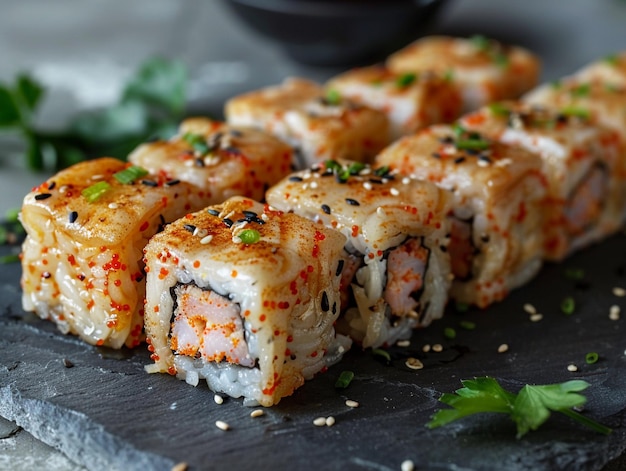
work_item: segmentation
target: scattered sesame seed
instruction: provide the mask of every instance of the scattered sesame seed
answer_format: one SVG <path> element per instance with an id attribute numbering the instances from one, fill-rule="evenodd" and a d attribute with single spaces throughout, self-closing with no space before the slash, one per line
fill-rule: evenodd
<path id="1" fill-rule="evenodd" d="M 355 408 L 359 407 L 360 404 L 356 401 L 352 400 L 346 400 L 345 403 L 346 406 L 351 408 Z"/>
<path id="2" fill-rule="evenodd" d="M 207 212 L 212 215 L 215 216 L 219 216 L 219 211 L 215 209 L 208 209 Z"/>
<path id="3" fill-rule="evenodd" d="M 430 352 L 431 348 L 431 346 L 430 344 L 426 344 L 422 347 L 422 351 L 426 353 Z"/>
<path id="4" fill-rule="evenodd" d="M 336 422 L 334 417 L 332 416 L 328 416 L 325 421 L 325 425 L 329 427 L 334 425 L 335 423 Z"/>
<path id="5" fill-rule="evenodd" d="M 158 183 L 152 180 L 148 180 L 144 179 L 145 180 L 141 180 L 141 184 L 145 185 L 146 186 L 154 187 L 158 186 Z"/>
<path id="6" fill-rule="evenodd" d="M 504 353 L 508 351 L 509 349 L 509 348 L 508 344 L 502 344 L 498 347 L 497 352 L 500 353 Z"/>
<path id="7" fill-rule="evenodd" d="M 62 194 L 66 193 L 68 191 L 69 187 L 66 185 L 62 185 L 59 189 L 58 191 Z"/>
<path id="8" fill-rule="evenodd" d="M 187 471 L 188 467 L 188 464 L 185 462 L 180 462 L 172 467 L 171 470 L 172 471 Z"/>
<path id="9" fill-rule="evenodd" d="M 74 363 L 68 359 L 64 357 L 62 361 L 65 368 L 72 368 L 74 365 Z"/>
<path id="10" fill-rule="evenodd" d="M 613 305 L 610 307 L 609 314 L 609 319 L 615 321 L 619 320 L 620 318 L 621 310 L 619 306 L 617 305 Z"/>
<path id="11" fill-rule="evenodd" d="M 621 287 L 615 287 L 612 289 L 612 293 L 616 296 L 618 297 L 622 297 L 626 296 L 626 289 L 625 289 Z"/>
<path id="12" fill-rule="evenodd" d="M 416 358 L 411 357 L 406 360 L 405 364 L 408 368 L 416 370 L 423 369 L 424 365 L 423 364 L 420 360 Z"/>
<path id="13" fill-rule="evenodd" d="M 327 214 L 331 214 L 331 208 L 326 204 L 322 204 L 321 207 L 322 211 Z"/>
<path id="14" fill-rule="evenodd" d="M 204 237 L 200 240 L 200 243 L 204 245 L 208 244 L 212 241 L 213 237 L 214 236 L 210 234 Z"/>
<path id="15" fill-rule="evenodd" d="M 215 394 L 214 397 L 214 402 L 219 405 L 223 404 L 224 400 L 223 397 L 217 394 Z"/>
<path id="16" fill-rule="evenodd" d="M 189 232 L 193 234 L 195 232 L 196 228 L 196 226 L 189 224 L 185 224 L 183 227 Z"/>
<path id="17" fill-rule="evenodd" d="M 415 470 L 415 466 L 412 460 L 408 460 L 408 459 L 404 461 L 403 461 L 401 465 L 401 471 L 413 471 Z"/>
<path id="18" fill-rule="evenodd" d="M 44 200 L 51 197 L 53 195 L 49 193 L 42 193 L 34 196 L 34 199 L 38 201 L 43 200 Z"/>
<path id="19" fill-rule="evenodd" d="M 194 236 L 202 238 L 205 237 L 208 233 L 208 231 L 206 229 L 202 228 L 196 228 L 193 233 L 193 237 Z"/>
<path id="20" fill-rule="evenodd" d="M 250 417 L 255 418 L 259 417 L 264 415 L 264 411 L 261 409 L 256 409 L 250 413 Z"/>
<path id="21" fill-rule="evenodd" d="M 326 418 L 324 417 L 318 417 L 312 421 L 315 426 L 321 427 L 319 426 L 325 426 L 326 424 Z"/>
<path id="22" fill-rule="evenodd" d="M 346 198 L 345 201 L 350 205 L 355 206 L 359 206 L 360 204 L 357 200 L 350 198 Z"/>
<path id="23" fill-rule="evenodd" d="M 71 211 L 69 214 L 69 223 L 73 223 L 77 220 L 78 216 L 78 213 L 75 211 Z"/>
<path id="24" fill-rule="evenodd" d="M 219 420 L 215 422 L 216 427 L 224 431 L 226 431 L 230 429 L 230 428 L 229 424 L 223 421 Z"/>
<path id="25" fill-rule="evenodd" d="M 397 346 L 402 347 L 406 347 L 410 346 L 410 340 L 399 340 L 396 344 Z"/>
<path id="26" fill-rule="evenodd" d="M 443 351 L 443 346 L 440 344 L 435 344 L 432 346 L 432 350 L 437 353 Z"/>
<path id="27" fill-rule="evenodd" d="M 537 314 L 532 314 L 529 319 L 530 319 L 531 322 L 538 322 L 542 320 L 543 318 L 543 314 L 539 313 L 535 313 Z"/>
<path id="28" fill-rule="evenodd" d="M 406 185 L 410 183 L 411 181 L 412 180 L 408 177 L 404 177 L 403 179 L 402 177 L 402 181 L 401 179 L 402 184 Z"/>
<path id="29" fill-rule="evenodd" d="M 112 210 L 118 209 L 118 204 L 114 202 L 110 202 L 112 203 L 109 203 L 108 208 L 110 209 L 114 209 Z"/>
<path id="30" fill-rule="evenodd" d="M 393 196 L 399 196 L 400 192 L 399 190 L 395 188 L 391 188 L 390 190 L 390 194 Z"/>
<path id="31" fill-rule="evenodd" d="M 373 186 L 372 186 L 371 182 L 367 181 L 363 183 L 363 187 L 367 190 L 372 190 Z"/>
<path id="32" fill-rule="evenodd" d="M 299 176 L 290 176 L 288 180 L 292 182 L 301 182 L 304 180 Z"/>
<path id="33" fill-rule="evenodd" d="M 573 364 L 569 364 L 567 367 L 567 370 L 570 372 L 574 372 L 578 371 L 578 367 L 577 366 Z"/>
<path id="34" fill-rule="evenodd" d="M 523 307 L 524 311 L 530 314 L 535 314 L 537 313 L 536 309 L 532 304 L 528 303 L 525 303 Z"/>
<path id="35" fill-rule="evenodd" d="M 165 182 L 165 185 L 169 187 L 174 186 L 180 183 L 180 181 L 181 180 L 175 179 L 173 180 L 172 180 Z"/>
<path id="36" fill-rule="evenodd" d="M 309 185 L 310 188 L 312 189 L 316 189 L 318 187 L 318 183 L 315 181 L 311 181 Z"/>

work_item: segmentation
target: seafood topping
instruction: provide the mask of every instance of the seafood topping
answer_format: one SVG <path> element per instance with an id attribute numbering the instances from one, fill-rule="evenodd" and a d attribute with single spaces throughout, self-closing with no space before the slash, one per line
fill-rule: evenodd
<path id="1" fill-rule="evenodd" d="M 430 251 L 422 245 L 419 239 L 411 238 L 390 252 L 387 259 L 388 277 L 384 293 L 384 299 L 389 306 L 393 315 L 402 316 L 417 312 L 420 304 L 419 299 L 423 289 L 425 272 L 427 268 Z"/>
<path id="2" fill-rule="evenodd" d="M 244 330 L 238 306 L 226 298 L 210 290 L 202 289 L 192 284 L 176 285 L 172 290 L 176 301 L 173 324 L 171 331 L 171 349 L 180 355 L 203 358 L 206 362 L 219 362 L 223 361 L 247 367 L 255 366 L 255 361 L 250 355 L 244 336 Z"/>
<path id="3" fill-rule="evenodd" d="M 567 228 L 570 234 L 577 235 L 587 230 L 598 218 L 602 211 L 604 202 L 607 195 L 609 179 L 607 170 L 603 165 L 597 164 L 589 170 L 589 171 L 573 191 L 564 210 L 564 214 Z"/>

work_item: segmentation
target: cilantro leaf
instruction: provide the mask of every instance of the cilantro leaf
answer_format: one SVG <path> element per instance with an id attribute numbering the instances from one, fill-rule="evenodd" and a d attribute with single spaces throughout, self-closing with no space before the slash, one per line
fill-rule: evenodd
<path id="1" fill-rule="evenodd" d="M 0 85 L 0 127 L 6 127 L 13 126 L 20 123 L 21 118 L 19 110 L 12 93 L 11 90 L 7 87 Z"/>
<path id="2" fill-rule="evenodd" d="M 23 74 L 17 77 L 16 92 L 20 98 L 22 103 L 26 106 L 27 109 L 31 111 L 35 109 L 44 93 L 43 87 L 37 82 L 29 76 Z"/>
<path id="3" fill-rule="evenodd" d="M 517 425 L 517 438 L 521 437 L 531 430 L 535 430 L 549 418 L 552 412 L 559 412 L 600 433 L 606 434 L 610 433 L 611 429 L 571 409 L 583 405 L 587 399 L 579 393 L 590 385 L 584 381 L 574 380 L 558 384 L 533 386 L 529 385 L 524 386 L 518 394 L 514 394 L 502 388 L 495 379 L 488 377 L 482 377 L 461 381 L 464 387 L 458 390 L 453 394 L 443 394 L 439 400 L 453 409 L 442 409 L 436 412 L 426 426 L 432 429 L 473 414 L 489 412 L 494 413 L 506 413 Z"/>

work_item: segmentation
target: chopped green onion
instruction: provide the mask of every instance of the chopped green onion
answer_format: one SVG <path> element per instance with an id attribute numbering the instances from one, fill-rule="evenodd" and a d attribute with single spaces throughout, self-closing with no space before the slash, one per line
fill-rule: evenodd
<path id="1" fill-rule="evenodd" d="M 611 54 L 606 56 L 605 56 L 603 60 L 607 63 L 611 65 L 617 65 L 619 62 L 619 56 L 616 54 Z"/>
<path id="2" fill-rule="evenodd" d="M 130 184 L 139 178 L 143 177 L 149 173 L 146 169 L 138 166 L 131 166 L 121 171 L 117 172 L 113 174 L 114 178 L 119 182 L 123 184 Z"/>
<path id="3" fill-rule="evenodd" d="M 348 172 L 352 175 L 356 175 L 367 166 L 364 163 L 360 162 L 352 162 L 348 167 Z"/>
<path id="4" fill-rule="evenodd" d="M 383 166 L 374 170 L 374 173 L 376 176 L 383 177 L 390 173 L 390 167 L 388 166 Z"/>
<path id="5" fill-rule="evenodd" d="M 183 140 L 193 147 L 193 149 L 203 155 L 207 154 L 210 150 L 209 146 L 208 146 L 205 138 L 201 135 L 189 132 L 188 132 L 183 135 Z"/>
<path id="6" fill-rule="evenodd" d="M 570 92 L 573 97 L 584 97 L 589 95 L 590 91 L 590 84 L 588 83 L 584 83 L 572 89 Z"/>
<path id="7" fill-rule="evenodd" d="M 470 306 L 468 303 L 456 302 L 455 305 L 455 310 L 458 312 L 466 312 L 469 310 Z"/>
<path id="8" fill-rule="evenodd" d="M 446 337 L 448 339 L 455 339 L 456 337 L 456 331 L 455 329 L 450 327 L 445 327 L 443 333 L 445 338 Z"/>
<path id="9" fill-rule="evenodd" d="M 590 119 L 590 113 L 588 109 L 572 106 L 568 106 L 560 110 L 561 114 L 566 116 L 577 117 L 583 119 Z"/>
<path id="10" fill-rule="evenodd" d="M 396 79 L 396 83 L 397 87 L 402 88 L 406 87 L 413 83 L 417 79 L 417 75 L 415 73 L 409 72 L 410 73 L 405 73 L 401 75 Z"/>
<path id="11" fill-rule="evenodd" d="M 567 315 L 571 315 L 574 312 L 575 308 L 575 302 L 573 298 L 571 297 L 567 297 L 562 300 L 560 307 L 562 312 Z"/>
<path id="12" fill-rule="evenodd" d="M 568 280 L 579 281 L 585 278 L 585 273 L 584 269 L 580 268 L 569 268 L 565 270 L 564 274 L 565 278 L 570 279 Z"/>
<path id="13" fill-rule="evenodd" d="M 598 361 L 599 357 L 598 353 L 594 352 L 590 352 L 586 354 L 585 359 L 585 360 L 587 364 L 594 364 Z"/>
<path id="14" fill-rule="evenodd" d="M 458 139 L 455 143 L 456 148 L 462 150 L 483 150 L 488 149 L 490 145 L 489 141 L 482 139 Z"/>
<path id="15" fill-rule="evenodd" d="M 456 137 L 459 137 L 466 133 L 466 129 L 464 127 L 457 123 L 456 123 L 452 125 L 453 131 Z"/>
<path id="16" fill-rule="evenodd" d="M 242 231 L 238 234 L 238 236 L 244 244 L 252 244 L 257 242 L 261 239 L 261 235 L 260 234 L 257 230 L 251 229 L 246 229 Z"/>
<path id="17" fill-rule="evenodd" d="M 19 255 L 15 254 L 10 255 L 0 256 L 0 264 L 6 264 L 19 262 Z"/>
<path id="18" fill-rule="evenodd" d="M 454 70 L 452 69 L 448 69 L 444 72 L 443 77 L 444 80 L 449 82 L 454 80 Z"/>
<path id="19" fill-rule="evenodd" d="M 110 184 L 104 181 L 100 181 L 82 190 L 81 195 L 86 198 L 89 203 L 95 202 L 107 192 L 110 190 L 111 186 Z"/>
<path id="20" fill-rule="evenodd" d="M 463 320 L 465 321 L 461 321 L 459 324 L 463 329 L 468 330 L 474 330 L 476 327 L 476 323 L 475 323 L 471 321 Z"/>
<path id="21" fill-rule="evenodd" d="M 326 169 L 328 169 L 332 171 L 337 171 L 341 170 L 341 166 L 337 161 L 333 160 L 327 160 L 326 162 L 325 160 L 325 165 Z"/>
<path id="22" fill-rule="evenodd" d="M 482 35 L 475 35 L 470 38 L 471 43 L 474 47 L 480 51 L 486 51 L 490 48 L 490 43 L 489 39 Z"/>
<path id="23" fill-rule="evenodd" d="M 340 388 L 344 389 L 348 387 L 354 377 L 354 373 L 351 371 L 346 370 L 341 372 L 339 377 L 338 378 L 335 383 L 335 388 Z"/>
<path id="24" fill-rule="evenodd" d="M 493 57 L 495 64 L 501 68 L 505 68 L 508 67 L 509 63 L 509 59 L 508 58 L 505 54 L 501 53 L 495 53 Z"/>
<path id="25" fill-rule="evenodd" d="M 339 91 L 335 89 L 328 89 L 326 92 L 325 99 L 326 103 L 330 105 L 339 105 L 341 102 L 341 95 Z"/>
<path id="26" fill-rule="evenodd" d="M 386 363 L 390 363 L 391 361 L 391 357 L 389 353 L 386 350 L 378 348 L 374 348 L 376 349 L 372 349 L 372 354 L 379 357 L 383 358 L 386 362 Z"/>
<path id="27" fill-rule="evenodd" d="M 511 111 L 507 106 L 502 103 L 495 102 L 488 105 L 488 108 L 492 114 L 499 116 L 509 116 L 511 112 Z"/>

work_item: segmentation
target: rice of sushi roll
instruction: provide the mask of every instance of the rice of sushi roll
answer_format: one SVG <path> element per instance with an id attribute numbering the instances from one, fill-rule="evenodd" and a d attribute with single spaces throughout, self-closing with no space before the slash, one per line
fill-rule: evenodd
<path id="1" fill-rule="evenodd" d="M 371 66 L 350 70 L 333 78 L 326 83 L 327 93 L 337 93 L 341 96 L 384 112 L 387 116 L 390 123 L 392 139 L 396 139 L 404 135 L 412 133 L 431 124 L 452 122 L 461 115 L 462 105 L 461 96 L 457 87 L 447 78 L 440 74 L 426 71 L 417 73 L 411 72 L 398 73 L 381 66 Z"/>
<path id="2" fill-rule="evenodd" d="M 537 56 L 526 49 L 518 46 L 509 45 L 481 36 L 467 38 L 443 36 L 429 36 L 420 39 L 391 55 L 386 62 L 388 68 L 397 72 L 411 72 L 432 71 L 449 76 L 451 81 L 458 86 L 463 97 L 465 111 L 474 110 L 493 101 L 517 98 L 537 84 L 540 72 L 540 62 Z"/>
<path id="3" fill-rule="evenodd" d="M 328 161 L 291 175 L 267 191 L 266 197 L 269 204 L 281 210 L 293 212 L 341 232 L 346 238 L 345 253 L 342 265 L 342 315 L 337 324 L 338 330 L 349 335 L 364 347 L 377 347 L 410 337 L 414 328 L 426 326 L 442 316 L 448 297 L 450 282 L 450 262 L 447 250 L 448 221 L 446 217 L 451 207 L 451 195 L 430 182 L 413 180 L 381 168 L 376 169 L 357 162 Z"/>
<path id="4" fill-rule="evenodd" d="M 314 82 L 298 78 L 288 78 L 280 84 L 253 91 L 232 98 L 225 104 L 225 115 L 228 123 L 235 126 L 256 127 L 272 134 L 288 143 L 298 151 L 298 167 L 307 166 L 326 159 L 336 159 L 341 158 L 365 161 L 369 160 L 390 141 L 389 124 L 384 113 L 326 92 L 322 86 Z"/>
<path id="5" fill-rule="evenodd" d="M 598 60 L 594 61 L 572 74 L 572 78 L 579 81 L 586 82 L 594 81 L 610 85 L 623 87 L 626 86 L 626 51 L 622 51 L 617 53 L 608 55 Z"/>
<path id="6" fill-rule="evenodd" d="M 337 267 L 345 239 L 341 234 L 293 214 L 283 213 L 244 197 L 234 197 L 221 204 L 188 215 L 168 225 L 164 231 L 154 236 L 146 248 L 147 287 L 145 325 L 150 350 L 155 363 L 146 367 L 147 371 L 173 374 L 195 386 L 204 378 L 212 390 L 244 399 L 244 404 L 270 406 L 291 394 L 308 379 L 339 359 L 351 343 L 349 339 L 335 334 L 334 323 L 339 313 L 339 276 Z"/>
<path id="7" fill-rule="evenodd" d="M 136 347 L 143 339 L 143 306 L 145 286 L 142 258 L 142 251 L 151 236 L 160 230 L 166 223 L 202 206 L 202 199 L 189 184 L 148 174 L 145 170 L 113 158 L 101 158 L 80 163 L 61 171 L 26 195 L 20 215 L 27 236 L 23 245 L 22 269 L 23 308 L 56 323 L 61 332 L 74 334 L 91 344 L 119 348 L 123 346 Z"/>
<path id="8" fill-rule="evenodd" d="M 547 194 L 544 250 L 547 260 L 559 261 L 576 250 L 615 232 L 621 227 L 622 217 L 626 204 L 626 189 L 622 158 L 624 150 L 619 134 L 614 130 L 592 125 L 582 116 L 567 115 L 535 105 L 529 105 L 522 102 L 502 102 L 492 104 L 464 117 L 459 123 L 466 129 L 478 132 L 509 145 L 518 146 L 540 155 L 543 163 L 543 172 L 549 184 Z"/>
<path id="9" fill-rule="evenodd" d="M 469 132 L 458 126 L 437 125 L 427 128 L 411 136 L 404 137 L 384 150 L 376 159 L 377 165 L 393 167 L 402 173 L 429 180 L 454 194 L 453 208 L 450 217 L 450 242 L 448 247 L 454 278 L 450 293 L 457 302 L 485 307 L 494 302 L 502 300 L 513 289 L 522 285 L 534 276 L 542 266 L 544 214 L 542 205 L 545 197 L 547 184 L 542 174 L 540 157 L 523 149 L 492 141 L 474 132 Z"/>
<path id="10" fill-rule="evenodd" d="M 178 179 L 194 185 L 205 199 L 205 205 L 220 203 L 232 196 L 240 195 L 259 200 L 263 198 L 265 190 L 292 170 L 293 149 L 282 141 L 270 135 L 255 129 L 228 125 L 222 122 L 199 117 L 187 119 L 181 123 L 178 134 L 167 141 L 158 141 L 143 144 L 128 156 L 129 161 L 148 170 L 152 173 L 163 175 L 169 179 Z"/>

